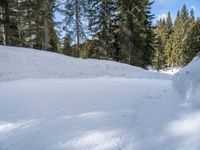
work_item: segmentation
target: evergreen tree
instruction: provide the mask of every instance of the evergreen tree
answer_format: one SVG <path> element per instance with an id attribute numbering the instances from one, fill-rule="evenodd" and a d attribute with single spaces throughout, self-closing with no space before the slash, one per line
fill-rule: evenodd
<path id="1" fill-rule="evenodd" d="M 105 59 L 114 58 L 118 47 L 118 40 L 117 42 L 118 36 L 118 21 L 117 8 L 118 6 L 117 1 L 111 0 L 101 0 L 103 1 L 95 0 L 89 0 L 89 28 L 92 34 L 93 38 L 99 39 L 98 40 L 98 48 L 99 52 L 101 55 L 100 57 Z"/>
<path id="2" fill-rule="evenodd" d="M 0 30 L 1 34 L 2 44 L 7 45 L 17 45 L 18 41 L 17 42 L 18 36 L 17 18 L 18 13 L 17 12 L 17 5 L 18 1 L 12 0 L 1 0 L 0 7 L 0 18 L 1 26 Z"/>
<path id="3" fill-rule="evenodd" d="M 149 2 L 149 0 L 146 0 L 145 7 L 145 12 L 146 16 L 145 20 L 147 21 L 144 21 L 144 25 L 146 26 L 145 29 L 146 27 L 144 34 L 143 32 L 145 39 L 145 44 L 144 53 L 143 57 L 144 61 L 143 67 L 145 68 L 150 65 L 152 65 L 152 59 L 153 53 L 155 49 L 154 47 L 155 35 L 153 29 L 154 31 L 154 27 L 152 25 L 152 21 L 154 18 L 154 14 L 151 13 L 151 6 L 152 6 L 154 2 Z"/>
<path id="4" fill-rule="evenodd" d="M 6 45 L 19 46 L 37 48 L 46 50 L 50 50 L 52 48 L 58 48 L 54 45 L 57 45 L 58 39 L 54 29 L 55 23 L 54 25 L 53 14 L 54 10 L 53 9 L 55 1 L 56 0 L 44 0 L 46 1 L 34 0 L 36 1 L 30 0 L 23 1 L 19 0 L 1 0 L 0 11 L 0 19 L 1 23 L 0 30 L 2 36 L 0 38 L 3 44 Z"/>
<path id="5" fill-rule="evenodd" d="M 183 52 L 184 46 L 184 41 L 186 37 L 187 31 L 190 25 L 190 19 L 188 11 L 186 5 L 184 5 L 180 14 L 178 10 L 177 16 L 175 22 L 174 31 L 170 38 L 171 38 L 167 44 L 166 43 L 165 50 L 165 54 L 167 58 L 167 61 L 168 67 L 182 67 L 184 64 L 184 56 Z"/>
<path id="6" fill-rule="evenodd" d="M 62 21 L 64 32 L 65 30 L 66 34 L 71 34 L 71 36 L 73 40 L 76 44 L 76 55 L 79 56 L 80 54 L 80 46 L 81 42 L 85 42 L 83 41 L 87 39 L 87 14 L 88 4 L 87 0 L 66 0 L 64 3 L 64 10 L 63 8 L 63 4 L 61 4 L 59 10 L 64 17 L 64 20 Z"/>
<path id="7" fill-rule="evenodd" d="M 184 43 L 184 48 L 183 52 L 184 56 L 183 55 L 184 59 L 184 65 L 188 64 L 195 56 L 200 50 L 200 21 L 196 21 L 198 22 L 193 22 L 187 32 L 187 33 Z"/>
<path id="8" fill-rule="evenodd" d="M 145 65 L 144 57 L 145 55 L 145 51 L 146 45 L 151 43 L 151 41 L 147 40 L 150 34 L 147 32 L 147 28 L 150 32 L 151 30 L 150 23 L 149 21 L 151 17 L 148 13 L 148 9 L 151 4 L 150 2 L 145 0 L 139 1 L 120 0 L 120 8 L 119 6 L 120 13 L 121 35 L 121 47 L 122 51 L 126 52 L 127 56 L 127 61 L 129 64 L 144 67 Z"/>
<path id="9" fill-rule="evenodd" d="M 193 7 L 190 11 L 190 22 L 194 22 L 195 20 L 194 10 Z"/>
<path id="10" fill-rule="evenodd" d="M 156 38 L 155 42 L 158 43 L 155 47 L 156 47 L 156 51 L 155 51 L 153 59 L 154 63 L 154 66 L 159 69 L 162 68 L 169 67 L 173 68 L 174 67 L 182 67 L 185 65 L 194 57 L 198 50 L 197 51 L 198 45 L 198 24 L 197 26 L 198 19 L 197 21 L 195 20 L 194 11 L 192 8 L 189 15 L 186 5 L 183 5 L 183 7 L 180 12 L 179 10 L 177 13 L 176 20 L 175 18 L 174 26 L 169 12 L 168 15 L 166 19 L 166 21 L 161 20 L 154 31 L 156 34 Z M 164 58 L 166 65 L 162 64 L 163 62 L 163 58 Z M 164 57 L 161 57 L 163 54 L 164 51 Z M 162 25 L 165 24 L 165 27 Z"/>
<path id="11" fill-rule="evenodd" d="M 167 65 L 171 52 L 172 49 L 170 44 L 172 43 L 168 40 L 171 38 L 171 34 L 173 33 L 173 24 L 170 12 L 169 11 L 166 19 L 161 19 L 157 24 L 157 26 L 155 30 L 154 31 L 156 35 L 156 40 L 155 51 L 153 56 L 154 66 L 155 66 L 157 70 L 164 69 L 168 66 Z"/>
<path id="12" fill-rule="evenodd" d="M 63 50 L 64 54 L 71 56 L 73 56 L 72 51 L 71 43 L 72 44 L 71 34 L 66 34 L 64 38 L 63 45 Z"/>
<path id="13" fill-rule="evenodd" d="M 168 12 L 166 20 L 166 28 L 170 30 L 173 28 L 173 24 L 170 12 Z"/>

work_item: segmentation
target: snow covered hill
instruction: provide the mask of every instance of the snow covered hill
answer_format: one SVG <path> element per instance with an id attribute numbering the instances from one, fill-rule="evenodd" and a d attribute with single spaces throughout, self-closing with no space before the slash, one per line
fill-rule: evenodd
<path id="1" fill-rule="evenodd" d="M 200 54 L 194 58 L 192 62 L 181 71 L 176 74 L 173 78 L 173 84 L 177 91 L 182 95 L 185 100 L 186 104 L 190 104 L 196 107 L 200 107 Z"/>
<path id="2" fill-rule="evenodd" d="M 80 78 L 103 77 L 115 77 L 138 78 L 159 78 L 164 79 L 169 78 L 169 76 L 162 74 L 155 73 L 146 71 L 140 68 L 131 66 L 130 65 L 122 64 L 110 61 L 95 60 L 89 59 L 86 60 L 69 57 L 62 55 L 54 53 L 46 52 L 37 50 L 22 48 L 8 47 L 0 46 L 0 81 L 11 80 L 15 80 L 29 78 Z"/>
<path id="3" fill-rule="evenodd" d="M 171 81 L 171 76 L 146 71 L 136 67 L 109 61 L 95 60 L 90 59 L 84 60 L 38 50 L 0 46 L 0 82 L 0 114 L 0 150 L 200 150 L 200 110 L 183 104 L 185 103 L 183 96 L 189 91 L 189 99 L 198 98 L 199 90 L 199 59 L 197 58 L 187 67 L 179 73 Z M 187 87 L 188 84 L 192 86 Z"/>

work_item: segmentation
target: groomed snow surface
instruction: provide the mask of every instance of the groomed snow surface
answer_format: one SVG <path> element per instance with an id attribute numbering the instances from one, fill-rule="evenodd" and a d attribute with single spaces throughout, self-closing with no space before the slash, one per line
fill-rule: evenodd
<path id="1" fill-rule="evenodd" d="M 86 60 L 73 58 L 57 54 L 37 50 L 0 46 L 0 150 L 200 150 L 200 111 L 198 106 L 199 102 L 200 80 L 200 60 L 197 56 L 192 63 L 174 76 L 146 71 L 140 68 L 114 62 L 88 59 Z"/>

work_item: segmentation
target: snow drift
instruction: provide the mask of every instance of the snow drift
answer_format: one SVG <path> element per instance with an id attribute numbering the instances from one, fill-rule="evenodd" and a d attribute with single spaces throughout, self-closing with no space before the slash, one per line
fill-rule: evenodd
<path id="1" fill-rule="evenodd" d="M 165 79 L 170 77 L 167 75 L 150 72 L 140 68 L 128 65 L 110 61 L 105 61 L 99 60 L 74 58 L 50 52 L 43 51 L 24 48 L 9 47 L 5 46 L 0 46 L 0 81 L 5 81 L 22 79 L 33 78 L 86 78 L 101 77 L 105 76 L 110 77 L 115 77 L 138 78 L 156 78 Z"/>
<path id="2" fill-rule="evenodd" d="M 200 69 L 200 52 L 193 60 L 193 61 L 182 70 L 176 74 L 174 75 L 173 80 L 173 84 L 176 90 L 183 96 L 187 103 L 189 103 L 193 105 L 194 106 L 199 106 L 200 104 Z"/>

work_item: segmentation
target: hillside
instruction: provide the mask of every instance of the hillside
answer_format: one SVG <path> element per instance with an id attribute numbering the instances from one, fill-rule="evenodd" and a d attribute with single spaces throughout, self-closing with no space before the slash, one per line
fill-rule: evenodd
<path id="1" fill-rule="evenodd" d="M 9 47 L 0 46 L 0 81 L 9 80 L 14 80 L 30 78 L 79 78 L 112 77 L 138 78 L 159 78 L 164 79 L 170 77 L 164 74 L 160 74 L 146 71 L 140 68 L 131 66 L 130 65 L 122 64 L 110 61 L 106 61 L 89 59 L 83 60 L 85 59 L 74 58 L 54 53 L 37 50 L 23 48 L 19 48 Z"/>

